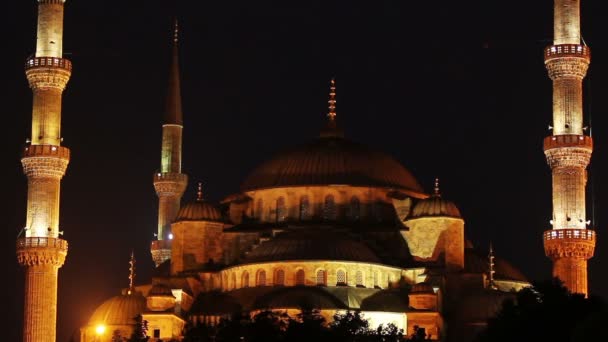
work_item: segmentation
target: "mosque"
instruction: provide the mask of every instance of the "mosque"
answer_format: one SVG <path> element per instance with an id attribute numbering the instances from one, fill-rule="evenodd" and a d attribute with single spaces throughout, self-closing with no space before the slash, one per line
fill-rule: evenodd
<path id="1" fill-rule="evenodd" d="M 151 177 L 159 200 L 157 240 L 151 242 L 150 249 L 156 268 L 150 283 L 137 286 L 133 280 L 135 260 L 131 260 L 131 282 L 128 288 L 100 305 L 81 329 L 81 342 L 109 342 L 114 332 L 130 337 L 138 314 L 148 323 L 148 333 L 152 340 L 181 340 L 186 326 L 215 323 L 236 313 L 254 314 L 267 309 L 296 314 L 302 307 L 317 308 L 329 321 L 335 313 L 358 309 L 374 325 L 393 323 L 410 335 L 415 327 L 423 328 L 431 340 L 468 341 L 485 325 L 486 319 L 495 314 L 504 300 L 531 283 L 513 266 L 490 251 L 479 250 L 466 238 L 465 221 L 456 204 L 443 197 L 437 179 L 431 191 L 426 191 L 407 168 L 387 154 L 353 141 L 340 128 L 336 107 L 336 82 L 331 79 L 327 117 L 311 140 L 281 152 L 260 163 L 242 182 L 239 193 L 227 195 L 219 204 L 205 200 L 201 184 L 193 201 L 181 200 L 189 180 L 181 169 L 183 119 L 178 58 L 178 31 L 176 23 L 173 38 L 167 106 L 162 125 L 160 170 Z M 54 342 L 55 311 L 50 314 L 36 310 L 38 305 L 56 305 L 57 272 L 67 254 L 67 243 L 57 229 L 59 183 L 69 160 L 69 150 L 59 145 L 59 110 L 49 110 L 69 80 L 72 65 L 61 55 L 61 30 L 48 29 L 61 24 L 64 0 L 39 0 L 38 47 L 36 57 L 28 61 L 27 76 L 35 95 L 32 140 L 22 160 L 28 179 L 28 229 L 17 245 L 18 260 L 26 269 L 26 316 L 23 341 Z M 545 251 L 554 262 L 554 273 L 574 292 L 587 293 L 586 260 L 593 255 L 595 233 L 585 227 L 585 171 L 591 155 L 592 141 L 582 131 L 582 81 L 590 60 L 589 47 L 580 44 L 579 1 L 555 0 L 555 43 L 545 50 L 545 63 L 554 84 L 554 134 L 546 138 L 544 148 L 553 176 L 554 227 L 544 233 Z M 45 303 L 36 299 L 50 297 Z"/>

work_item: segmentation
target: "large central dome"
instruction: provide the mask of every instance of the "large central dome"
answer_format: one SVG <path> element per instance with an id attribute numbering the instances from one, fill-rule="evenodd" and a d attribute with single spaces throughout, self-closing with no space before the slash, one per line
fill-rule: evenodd
<path id="1" fill-rule="evenodd" d="M 312 142 L 280 153 L 272 159 L 258 166 L 245 180 L 242 186 L 242 191 L 280 187 L 307 186 L 342 185 L 391 188 L 402 191 L 419 198 L 424 192 L 412 174 L 393 158 L 386 154 L 340 137 L 321 137 Z"/>

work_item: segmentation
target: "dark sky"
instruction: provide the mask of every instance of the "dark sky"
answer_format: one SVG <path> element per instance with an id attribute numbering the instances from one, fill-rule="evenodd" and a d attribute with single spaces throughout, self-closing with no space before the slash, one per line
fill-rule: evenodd
<path id="1" fill-rule="evenodd" d="M 177 10 L 182 29 L 181 56 L 185 130 L 183 168 L 193 182 L 203 181 L 206 198 L 217 201 L 234 192 L 252 168 L 282 149 L 317 137 L 326 112 L 329 78 L 336 76 L 338 121 L 351 139 L 388 152 L 405 165 L 429 192 L 435 176 L 441 179 L 443 196 L 456 202 L 465 217 L 467 238 L 484 251 L 492 240 L 497 255 L 510 261 L 532 280 L 549 278 L 551 266 L 543 251 L 541 238 L 551 216 L 551 177 L 541 146 L 551 120 L 551 83 L 543 66 L 542 49 L 552 41 L 552 1 L 459 1 L 232 1 L 182 1 Z M 157 200 L 152 184 L 152 175 L 160 166 L 161 119 L 166 88 L 173 5 L 167 1 L 68 1 L 66 5 L 64 51 L 74 64 L 74 72 L 63 98 L 63 144 L 72 150 L 72 159 L 62 184 L 60 229 L 71 246 L 59 279 L 58 342 L 67 342 L 98 305 L 128 284 L 128 259 L 132 248 L 138 259 L 138 282 L 148 282 L 153 265 L 148 248 L 156 228 Z M 3 334 L 9 341 L 20 341 L 23 298 L 23 274 L 16 262 L 14 240 L 24 224 L 27 187 L 18 158 L 31 126 L 31 94 L 22 68 L 25 60 L 35 49 L 36 4 L 32 1 L 10 1 L 0 28 L 4 34 L 1 86 L 2 120 L 3 194 L 5 198 L 3 259 L 8 271 L 4 302 L 12 316 Z M 602 1 L 583 1 L 582 35 L 593 51 L 592 65 L 585 83 L 585 121 L 592 129 L 596 149 L 589 169 L 588 208 L 599 236 L 595 257 L 589 261 L 590 293 L 608 298 L 608 274 L 602 266 L 608 262 L 608 182 L 600 175 L 608 173 L 608 45 Z M 195 196 L 192 184 L 184 197 L 189 201 Z"/>

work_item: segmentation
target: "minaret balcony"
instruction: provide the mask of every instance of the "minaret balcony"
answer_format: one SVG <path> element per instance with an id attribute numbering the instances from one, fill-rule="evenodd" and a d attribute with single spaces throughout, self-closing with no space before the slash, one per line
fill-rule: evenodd
<path id="1" fill-rule="evenodd" d="M 151 242 L 151 250 L 158 250 L 171 249 L 172 241 L 173 240 L 155 240 Z"/>
<path id="2" fill-rule="evenodd" d="M 17 240 L 16 248 L 18 263 L 22 266 L 32 266 L 53 265 L 59 267 L 63 266 L 68 250 L 68 244 L 66 240 L 48 237 L 24 237 Z"/>
<path id="3" fill-rule="evenodd" d="M 586 229 L 553 229 L 544 232 L 543 237 L 544 243 L 544 247 L 546 255 L 553 259 L 569 257 L 588 259 L 592 257 L 594 253 L 594 249 L 596 242 L 596 235 L 595 231 Z"/>
<path id="4" fill-rule="evenodd" d="M 553 45 L 549 46 L 544 49 L 544 57 L 545 63 L 550 60 L 558 58 L 567 57 L 583 58 L 589 61 L 591 56 L 591 51 L 587 46 L 578 44 L 561 44 L 559 45 Z"/>
<path id="5" fill-rule="evenodd" d="M 572 134 L 570 135 L 556 135 L 548 136 L 544 139 L 543 144 L 543 149 L 546 151 L 550 149 L 560 148 L 565 147 L 577 147 L 592 150 L 593 146 L 593 141 L 591 137 L 583 135 L 576 135 Z"/>
<path id="6" fill-rule="evenodd" d="M 58 68 L 63 69 L 69 72 L 73 71 L 72 70 L 72 64 L 70 60 L 64 58 L 52 57 L 32 57 L 27 60 L 25 67 L 26 71 L 30 69 L 43 67 L 46 68 Z"/>
<path id="7" fill-rule="evenodd" d="M 23 158 L 34 157 L 55 157 L 68 160 L 70 159 L 70 150 L 67 148 L 62 146 L 48 145 L 30 145 L 25 147 L 23 153 Z"/>

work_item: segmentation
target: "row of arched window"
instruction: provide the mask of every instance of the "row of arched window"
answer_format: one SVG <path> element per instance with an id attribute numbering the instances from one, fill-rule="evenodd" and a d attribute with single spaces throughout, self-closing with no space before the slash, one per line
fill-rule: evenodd
<path id="1" fill-rule="evenodd" d="M 270 285 L 267 278 L 267 274 L 265 270 L 258 270 L 255 275 L 254 284 L 256 286 L 265 286 Z M 272 285 L 277 286 L 285 286 L 285 272 L 283 269 L 279 269 L 274 272 L 274 277 Z M 326 286 L 327 284 L 327 271 L 321 269 L 316 271 L 315 278 L 315 285 Z M 344 286 L 348 285 L 347 272 L 341 269 L 336 271 L 336 286 Z M 295 274 L 295 285 L 305 285 L 305 273 L 303 269 L 298 269 Z M 241 287 L 250 287 L 250 275 L 248 271 L 244 271 L 241 276 Z M 356 271 L 354 280 L 357 287 L 364 287 L 363 271 Z M 378 272 L 373 272 L 373 287 L 379 287 L 379 281 Z M 236 289 L 236 274 L 234 271 L 231 276 L 231 289 Z"/>
<path id="2" fill-rule="evenodd" d="M 337 220 L 337 209 L 334 195 L 327 195 L 324 199 L 322 211 L 322 218 L 325 220 Z M 300 197 L 299 210 L 299 219 L 304 220 L 311 219 L 313 214 L 310 205 L 309 197 L 305 195 Z M 354 196 L 351 197 L 347 213 L 347 218 L 354 220 L 359 220 L 361 216 L 360 212 L 361 208 L 359 197 Z M 287 218 L 287 211 L 285 198 L 281 196 L 277 199 L 275 204 L 276 220 L 278 222 L 284 222 Z M 263 200 L 258 198 L 256 205 L 254 216 L 259 219 L 263 218 L 264 209 Z"/>

